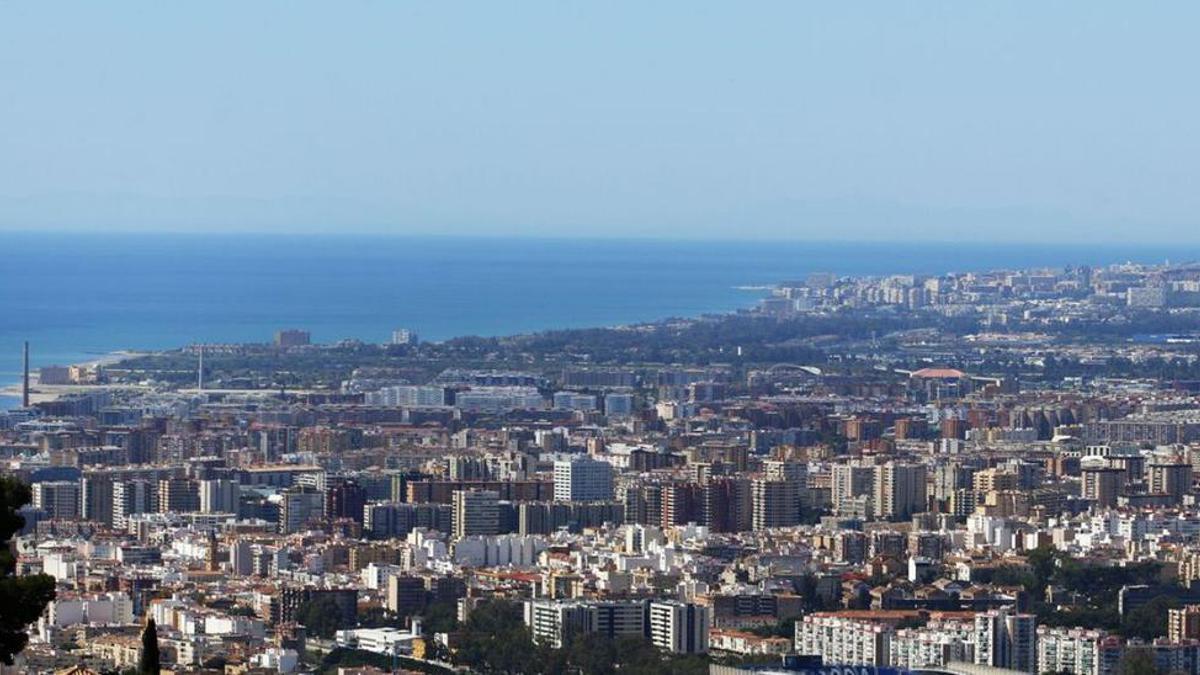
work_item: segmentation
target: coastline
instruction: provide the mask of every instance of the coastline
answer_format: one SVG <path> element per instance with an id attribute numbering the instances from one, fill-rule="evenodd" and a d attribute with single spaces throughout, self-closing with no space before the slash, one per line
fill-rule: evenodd
<path id="1" fill-rule="evenodd" d="M 53 401 L 64 395 L 110 388 L 110 385 L 100 384 L 76 384 L 44 385 L 39 382 L 38 368 L 30 367 L 30 403 L 35 404 Z M 68 366 L 91 367 L 104 367 L 113 365 L 129 358 L 145 355 L 148 352 L 128 350 L 116 350 L 92 359 L 70 364 Z M 22 394 L 22 382 L 18 381 L 0 387 L 0 399 L 13 399 L 16 403 L 11 406 L 5 406 L 0 400 L 0 409 L 11 408 L 20 408 Z M 116 388 L 128 388 L 127 384 Z"/>

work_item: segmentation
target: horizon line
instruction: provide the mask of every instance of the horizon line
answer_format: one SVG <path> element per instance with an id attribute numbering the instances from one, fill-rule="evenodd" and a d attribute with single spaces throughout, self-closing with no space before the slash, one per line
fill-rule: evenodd
<path id="1" fill-rule="evenodd" d="M 1072 239 L 1033 239 L 1021 241 L 993 239 L 951 239 L 939 237 L 922 238 L 850 237 L 845 238 L 717 235 L 710 234 L 673 236 L 660 234 L 640 235 L 631 233 L 609 234 L 590 233 L 577 235 L 529 233 L 398 232 L 377 230 L 283 230 L 275 229 L 241 230 L 224 229 L 210 230 L 195 229 L 147 230 L 142 229 L 6 228 L 0 227 L 0 236 L 80 236 L 103 237 L 118 236 L 234 238 L 284 238 L 337 239 L 356 238 L 462 240 L 513 240 L 569 242 L 713 243 L 774 244 L 914 246 L 929 245 L 945 246 L 978 245 L 1017 248 L 1030 246 L 1079 247 L 1083 249 L 1115 249 L 1148 250 L 1166 247 L 1180 247 L 1200 249 L 1200 240 L 1157 240 L 1132 242 L 1104 239 L 1083 242 Z"/>

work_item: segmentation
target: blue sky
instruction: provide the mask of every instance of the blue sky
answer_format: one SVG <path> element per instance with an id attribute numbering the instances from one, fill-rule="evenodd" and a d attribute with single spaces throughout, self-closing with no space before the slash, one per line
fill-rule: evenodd
<path id="1" fill-rule="evenodd" d="M 386 2 L 0 3 L 0 229 L 435 233 L 450 234 L 1012 241 L 1200 242 L 1200 93 L 1194 85 L 1200 5 L 1193 3 L 793 2 L 689 2 Z"/>

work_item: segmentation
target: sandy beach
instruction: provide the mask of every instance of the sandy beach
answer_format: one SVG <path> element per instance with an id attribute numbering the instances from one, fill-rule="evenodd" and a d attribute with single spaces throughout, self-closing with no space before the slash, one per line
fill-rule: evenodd
<path id="1" fill-rule="evenodd" d="M 91 391 L 99 389 L 137 389 L 136 385 L 94 385 L 80 384 L 44 385 L 39 382 L 38 368 L 30 368 L 30 404 L 52 401 L 66 394 Z M 99 367 L 110 366 L 126 359 L 142 355 L 145 353 L 121 350 L 102 355 L 95 358 L 70 364 L 76 366 Z M 0 387 L 0 396 L 20 398 L 22 394 L 22 385 L 20 381 Z"/>

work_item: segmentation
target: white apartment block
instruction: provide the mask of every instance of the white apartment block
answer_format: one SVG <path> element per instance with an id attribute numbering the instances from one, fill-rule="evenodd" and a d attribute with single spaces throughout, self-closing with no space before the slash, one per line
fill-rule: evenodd
<path id="1" fill-rule="evenodd" d="M 569 642 L 571 636 L 586 633 L 596 633 L 612 638 L 627 636 L 644 636 L 646 607 L 643 601 L 570 601 L 537 599 L 526 601 L 524 607 L 525 623 L 530 629 L 536 642 L 560 649 Z"/>
<path id="2" fill-rule="evenodd" d="M 969 621 L 942 620 L 933 620 L 926 627 L 897 630 L 892 637 L 889 647 L 889 665 L 896 668 L 910 670 L 930 667 L 943 666 L 951 662 L 972 662 L 974 658 L 974 645 L 972 641 L 973 623 Z"/>
<path id="3" fill-rule="evenodd" d="M 613 468 L 610 463 L 583 456 L 557 461 L 554 464 L 554 497 L 556 501 L 597 501 L 612 500 L 614 491 Z"/>
<path id="4" fill-rule="evenodd" d="M 709 630 L 712 622 L 710 616 L 711 608 L 691 603 L 672 601 L 654 601 L 649 606 L 650 637 L 653 644 L 660 649 L 678 654 L 701 654 L 707 652 L 709 647 Z"/>
<path id="5" fill-rule="evenodd" d="M 1107 635 L 1104 631 L 1075 628 L 1052 627 L 1039 626 L 1037 632 L 1038 672 L 1068 672 L 1077 675 L 1112 675 L 1116 672 L 1122 651 L 1120 638 Z"/>
<path id="6" fill-rule="evenodd" d="M 797 653 L 805 655 L 820 655 L 825 663 L 876 666 L 887 666 L 891 641 L 895 632 L 892 627 L 880 623 L 817 613 L 808 615 L 796 624 L 795 646 Z"/>

